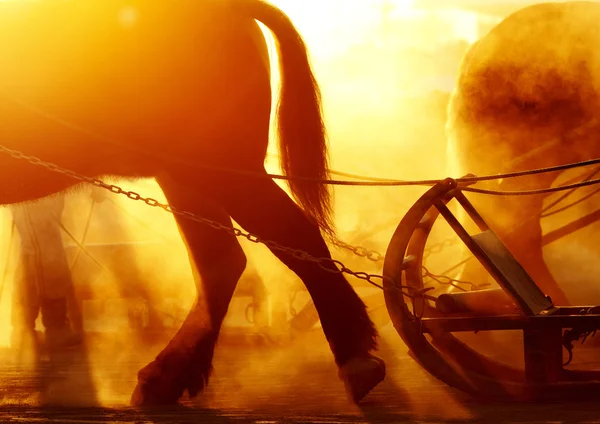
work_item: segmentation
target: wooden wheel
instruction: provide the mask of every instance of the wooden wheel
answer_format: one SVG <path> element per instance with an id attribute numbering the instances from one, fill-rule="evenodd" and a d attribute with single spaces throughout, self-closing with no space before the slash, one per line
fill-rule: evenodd
<path id="1" fill-rule="evenodd" d="M 435 222 L 441 212 L 454 229 L 458 223 L 450 222 L 454 218 L 445 206 L 452 198 L 462 195 L 454 180 L 448 179 L 427 191 L 407 213 L 398 226 L 389 245 L 384 264 L 384 294 L 387 308 L 394 326 L 408 347 L 413 358 L 432 375 L 451 386 L 480 397 L 508 400 L 552 399 L 600 393 L 600 372 L 588 371 L 568 371 L 562 369 L 562 328 L 572 328 L 576 319 L 585 318 L 576 314 L 573 309 L 563 310 L 565 316 L 544 316 L 546 312 L 499 314 L 496 310 L 485 316 L 478 314 L 448 314 L 440 311 L 440 303 L 426 295 L 422 272 L 425 244 Z M 452 331 L 505 330 L 503 329 L 524 330 L 525 369 L 519 369 L 491 359 L 468 346 L 453 335 Z M 587 325 L 600 326 L 600 315 L 589 315 L 585 317 Z M 525 311 L 527 304 L 516 302 Z M 491 268 L 482 262 L 489 272 Z M 532 287 L 538 290 L 536 285 L 532 281 Z"/>

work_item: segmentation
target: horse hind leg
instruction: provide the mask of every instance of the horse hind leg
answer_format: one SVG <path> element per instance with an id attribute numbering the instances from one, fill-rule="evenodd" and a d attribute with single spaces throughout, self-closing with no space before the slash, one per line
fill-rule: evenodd
<path id="1" fill-rule="evenodd" d="M 229 233 L 189 219 L 176 216 L 177 223 L 187 245 L 190 259 L 195 272 L 197 299 L 181 327 L 171 341 L 158 355 L 155 360 L 138 372 L 138 383 L 131 400 L 132 405 L 173 404 L 187 391 L 192 398 L 202 391 L 208 382 L 212 367 L 213 354 L 219 331 L 238 281 L 246 267 L 246 257 L 236 238 Z M 231 223 L 230 217 L 215 203 L 194 193 L 190 194 L 184 186 L 165 180 L 158 180 L 169 202 L 173 206 L 230 227 Z"/>
<path id="2" fill-rule="evenodd" d="M 340 377 L 345 384 L 349 396 L 353 402 L 358 402 L 374 387 L 383 380 L 385 373 L 385 366 L 382 360 L 369 353 L 376 349 L 377 330 L 369 317 L 365 305 L 345 278 L 337 271 L 333 262 L 327 266 L 332 268 L 327 270 L 313 262 L 304 260 L 293 254 L 272 249 L 273 253 L 303 281 L 316 307 L 326 337 L 329 343 L 340 371 Z M 273 241 L 282 246 L 303 251 L 317 258 L 331 258 L 328 248 L 317 226 L 312 224 L 301 210 L 284 191 L 268 178 L 234 179 L 217 195 L 229 213 L 243 228 L 265 240 Z"/>

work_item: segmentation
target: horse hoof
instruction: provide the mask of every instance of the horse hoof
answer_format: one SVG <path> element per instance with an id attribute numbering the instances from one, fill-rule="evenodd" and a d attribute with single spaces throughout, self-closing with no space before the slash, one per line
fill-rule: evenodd
<path id="1" fill-rule="evenodd" d="M 138 382 L 131 396 L 130 405 L 134 407 L 177 405 L 179 399 L 183 393 L 183 391 L 168 391 L 164 389 L 160 389 L 146 382 Z"/>
<path id="2" fill-rule="evenodd" d="M 179 399 L 185 390 L 183 382 L 171 377 L 169 373 L 165 372 L 158 362 L 154 361 L 138 372 L 138 382 L 132 394 L 130 402 L 131 406 L 173 405 L 177 404 Z"/>
<path id="3" fill-rule="evenodd" d="M 357 404 L 376 386 L 385 378 L 386 372 L 385 364 L 383 360 L 373 355 L 355 358 L 349 361 L 341 367 L 338 374 L 340 378 L 344 383 L 347 395 L 350 401 Z"/>

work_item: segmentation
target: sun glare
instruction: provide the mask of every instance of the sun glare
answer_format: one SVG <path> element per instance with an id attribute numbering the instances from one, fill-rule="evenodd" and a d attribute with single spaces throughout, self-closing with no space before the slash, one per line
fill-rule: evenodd
<path id="1" fill-rule="evenodd" d="M 119 13 L 118 18 L 120 25 L 125 28 L 131 28 L 137 23 L 138 19 L 138 13 L 137 9 L 131 6 L 123 7 Z"/>
<path id="2" fill-rule="evenodd" d="M 311 55 L 315 57 L 325 57 L 343 52 L 349 44 L 368 36 L 369 29 L 376 25 L 380 24 L 385 14 L 403 15 L 411 13 L 413 5 L 413 0 L 372 0 L 358 1 L 336 0 L 307 0 L 300 2 L 296 0 L 272 0 L 272 3 L 279 7 L 292 19 L 311 48 Z"/>

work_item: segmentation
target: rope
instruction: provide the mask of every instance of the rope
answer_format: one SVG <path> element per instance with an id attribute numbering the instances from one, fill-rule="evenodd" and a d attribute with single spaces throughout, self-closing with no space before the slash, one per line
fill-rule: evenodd
<path id="1" fill-rule="evenodd" d="M 541 218 L 552 215 L 560 211 L 570 207 L 571 206 L 564 206 L 557 211 L 551 211 L 551 209 L 576 192 L 576 190 L 574 189 L 565 193 L 542 209 L 541 214 Z M 600 166 L 591 172 L 583 181 L 587 181 L 592 179 L 596 175 L 600 172 Z M 579 178 L 572 178 L 565 183 L 571 183 L 576 182 Z M 575 202 L 571 204 L 573 206 L 581 202 L 581 200 Z"/>
<path id="2" fill-rule="evenodd" d="M 15 98 L 4 93 L 0 93 L 1 96 L 25 108 L 38 115 L 75 131 L 86 135 L 106 144 L 109 144 L 118 148 L 131 151 L 160 160 L 165 160 L 186 165 L 192 167 L 253 177 L 276 179 L 290 181 L 302 181 L 318 183 L 328 185 L 353 186 L 432 186 L 443 181 L 442 179 L 408 180 L 387 179 L 371 177 L 365 177 L 333 170 L 329 170 L 330 173 L 351 178 L 360 178 L 360 181 L 351 181 L 327 179 L 319 179 L 303 177 L 293 177 L 276 174 L 242 170 L 191 162 L 178 157 L 173 157 L 163 152 L 160 156 L 145 150 L 139 149 L 116 140 L 96 133 L 88 129 L 67 120 L 63 119 L 20 99 Z M 473 183 L 484 181 L 512 178 L 559 171 L 596 164 L 600 164 L 600 158 L 549 167 L 477 177 L 465 177 L 456 179 L 457 183 Z M 515 195 L 548 193 L 538 191 L 516 192 L 502 192 L 490 190 L 471 189 L 467 191 L 485 194 L 498 195 Z M 0 145 L 3 150 L 10 152 L 12 149 Z M 548 192 L 561 191 L 554 190 Z"/>
<path id="3" fill-rule="evenodd" d="M 317 183 L 327 185 L 350 186 L 374 186 L 378 187 L 385 186 L 432 186 L 444 181 L 444 179 L 407 180 L 387 179 L 372 177 L 364 177 L 352 174 L 344 173 L 339 171 L 329 170 L 330 173 L 340 175 L 348 176 L 354 178 L 363 178 L 358 181 L 353 181 L 329 179 L 319 179 L 306 177 L 290 176 L 286 176 L 279 174 L 266 173 L 227 168 L 204 164 L 195 164 L 196 167 L 222 172 L 230 173 L 254 177 L 278 179 L 288 181 L 301 181 Z M 520 171 L 482 176 L 465 177 L 454 179 L 458 184 L 471 184 L 479 182 L 512 178 L 554 172 L 600 164 L 600 158 L 549 167 Z M 486 194 L 496 194 L 505 192 L 492 190 L 488 190 Z M 464 187 L 463 190 L 483 193 L 483 191 L 476 191 L 475 189 L 467 190 Z M 543 192 L 537 192 L 532 189 L 530 194 L 540 194 Z M 596 184 L 599 180 L 592 180 Z"/>
<path id="4" fill-rule="evenodd" d="M 58 222 L 59 226 L 63 231 L 73 242 L 77 247 L 93 261 L 96 265 L 100 267 L 102 271 L 111 272 L 103 264 L 96 259 L 82 243 L 78 241 L 74 235 L 66 228 L 62 222 Z"/>
<path id="5" fill-rule="evenodd" d="M 458 183 L 474 183 L 487 181 L 514 178 L 519 177 L 560 171 L 600 164 L 600 158 L 596 158 L 589 160 L 554 166 L 521 171 L 510 172 L 483 176 L 463 177 L 454 180 Z M 427 186 L 436 184 L 444 180 L 427 179 L 425 180 L 403 180 L 387 179 L 357 175 L 333 170 L 329 170 L 330 173 L 335 175 L 344 176 L 351 178 L 361 179 L 364 181 L 357 181 L 353 182 L 347 181 L 343 181 L 344 185 L 383 185 L 387 186 L 392 185 L 423 185 Z M 307 180 L 309 179 L 294 177 L 286 177 L 281 175 L 277 177 L 285 179 L 294 179 Z M 326 181 L 330 184 L 337 184 L 339 180 L 320 180 Z"/>
<path id="6" fill-rule="evenodd" d="M 560 186 L 543 189 L 521 190 L 505 191 L 482 189 L 471 187 L 464 187 L 460 189 L 463 191 L 472 192 L 474 193 L 501 196 L 516 196 L 535 195 L 551 193 L 574 189 L 577 188 L 594 185 L 600 183 L 600 178 L 598 179 L 594 179 L 571 184 L 560 185 Z"/>
<path id="7" fill-rule="evenodd" d="M 81 246 L 84 246 L 87 238 L 87 236 L 91 222 L 91 219 L 93 214 L 96 201 L 93 198 L 91 203 L 83 233 L 81 240 L 81 242 L 77 245 L 78 247 L 75 257 L 69 267 L 72 272 L 79 259 L 82 250 Z M 72 235 L 69 233 L 67 234 L 70 236 Z"/>
<path id="8" fill-rule="evenodd" d="M 550 212 L 544 214 L 539 217 L 544 218 L 557 214 L 577 205 L 582 203 L 595 195 L 600 192 L 600 188 L 597 188 L 592 192 L 573 202 L 560 208 L 554 210 Z"/>

